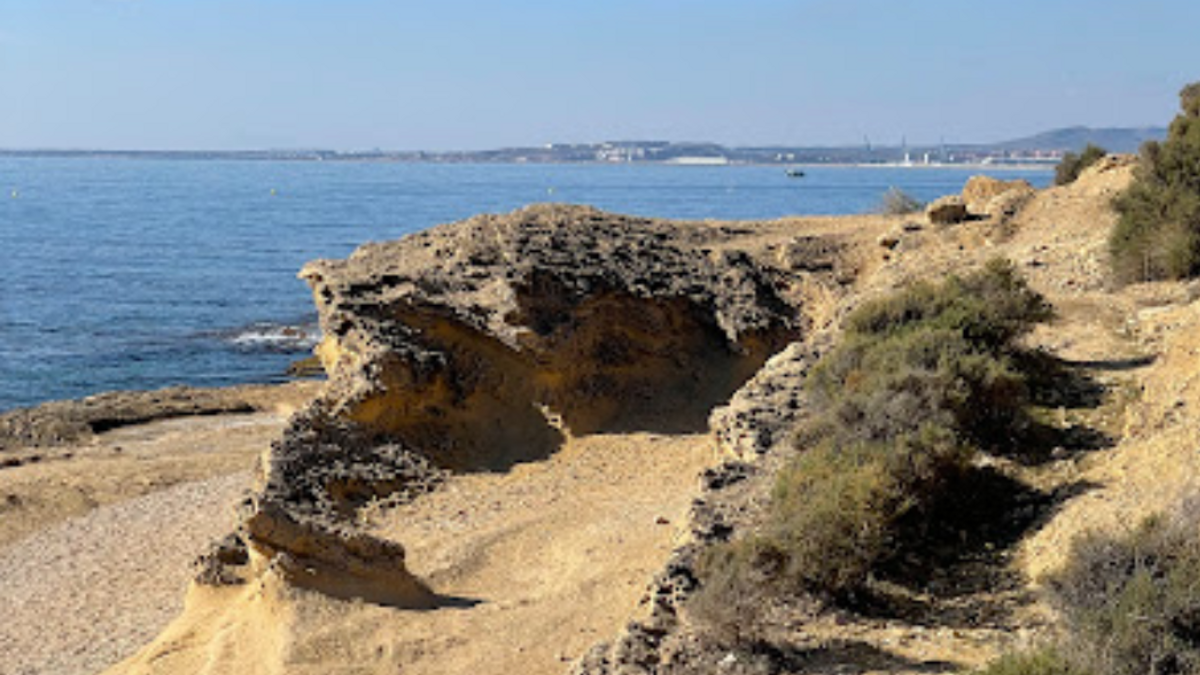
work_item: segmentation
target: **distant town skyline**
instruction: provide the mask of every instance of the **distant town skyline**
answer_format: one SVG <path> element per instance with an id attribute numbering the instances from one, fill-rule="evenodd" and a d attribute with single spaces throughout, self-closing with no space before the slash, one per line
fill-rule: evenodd
<path id="1" fill-rule="evenodd" d="M 313 148 L 409 150 L 470 150 L 612 140 L 708 141 L 736 146 L 995 142 L 1068 126 L 1137 127 L 1165 125 L 1176 112 L 1178 89 L 1199 77 L 1200 45 L 1191 29 L 1200 22 L 1200 4 L 1183 0 L 1101 1 L 1022 0 L 990 5 L 933 0 L 902 6 L 882 0 L 747 0 L 738 3 L 689 0 L 614 0 L 603 3 L 447 0 L 438 3 L 301 0 L 0 0 L 0 148 L 192 149 Z"/>

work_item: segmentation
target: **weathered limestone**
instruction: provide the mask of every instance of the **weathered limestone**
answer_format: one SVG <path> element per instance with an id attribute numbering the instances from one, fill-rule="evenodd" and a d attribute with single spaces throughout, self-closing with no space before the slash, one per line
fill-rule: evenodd
<path id="1" fill-rule="evenodd" d="M 262 463 L 259 490 L 247 505 L 240 535 L 248 550 L 249 571 L 269 565 L 293 583 L 330 593 L 407 606 L 427 604 L 433 596 L 405 570 L 402 548 L 357 531 L 352 524 L 359 509 L 374 502 L 409 498 L 431 488 L 442 470 L 496 470 L 553 453 L 567 432 L 577 435 L 617 429 L 703 430 L 709 410 L 728 397 L 770 357 L 803 332 L 801 314 L 780 293 L 779 254 L 756 256 L 734 245 L 734 232 L 723 225 L 676 223 L 608 214 L 586 207 L 541 205 L 502 216 L 481 216 L 387 243 L 363 246 L 347 260 L 311 262 L 300 274 L 312 287 L 325 337 L 317 352 L 330 377 L 326 391 L 295 419 Z M 240 573 L 217 555 L 206 560 L 202 576 L 225 583 Z"/>
<path id="2" fill-rule="evenodd" d="M 931 203 L 926 209 L 926 214 L 931 224 L 946 225 L 959 223 L 968 219 L 969 214 L 965 200 L 961 196 L 952 195 L 939 198 Z"/>
<path id="3" fill-rule="evenodd" d="M 978 174 L 968 180 L 962 192 L 962 197 L 971 215 L 983 218 L 1001 218 L 1010 217 L 1016 213 L 1022 205 L 1036 194 L 1036 190 L 1028 181 L 1021 179 L 1006 181 Z"/>

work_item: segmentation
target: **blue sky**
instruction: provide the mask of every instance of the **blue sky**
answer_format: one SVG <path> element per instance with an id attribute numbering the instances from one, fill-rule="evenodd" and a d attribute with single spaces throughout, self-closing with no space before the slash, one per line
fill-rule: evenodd
<path id="1" fill-rule="evenodd" d="M 698 0 L 428 0 L 0 0 L 0 147 L 195 148 L 467 149 L 609 139 L 711 140 L 729 144 L 848 144 L 868 137 L 875 143 L 999 140 L 1068 125 L 1133 126 L 1164 124 L 1175 114 L 1179 87 L 1200 77 L 1200 3 L 1193 0 L 1014 0 L 986 3 L 943 0 L 748 0 L 717 2 Z"/>

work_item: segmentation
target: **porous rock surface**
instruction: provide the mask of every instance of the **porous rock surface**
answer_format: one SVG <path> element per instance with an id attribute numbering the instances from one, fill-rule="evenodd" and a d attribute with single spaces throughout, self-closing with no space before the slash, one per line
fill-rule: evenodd
<path id="1" fill-rule="evenodd" d="M 828 331 L 813 335 L 809 340 L 795 342 L 769 360 L 755 376 L 736 392 L 727 404 L 714 410 L 710 418 L 710 429 L 723 453 L 736 460 L 752 462 L 771 451 L 778 444 L 785 441 L 806 409 L 804 383 L 809 371 L 833 342 Z"/>
<path id="2" fill-rule="evenodd" d="M 1006 181 L 983 175 L 975 175 L 967 181 L 962 192 L 962 197 L 970 214 L 983 217 L 994 217 L 1011 216 L 1023 202 L 1033 197 L 1037 190 L 1027 181 L 1023 179 Z"/>
<path id="3" fill-rule="evenodd" d="M 969 219 L 969 214 L 966 202 L 962 197 L 955 195 L 940 197 L 927 206 L 926 214 L 931 224 L 946 225 L 959 223 Z"/>
<path id="4" fill-rule="evenodd" d="M 317 351 L 330 378 L 326 391 L 298 415 L 262 462 L 258 490 L 246 506 L 240 537 L 253 570 L 267 565 L 298 585 L 397 605 L 418 606 L 427 602 L 429 591 L 407 572 L 400 544 L 375 539 L 354 526 L 355 515 L 363 505 L 410 497 L 430 488 L 441 470 L 501 470 L 517 462 L 545 457 L 560 445 L 565 435 L 636 429 L 664 431 L 703 428 L 710 409 L 730 396 L 771 355 L 803 333 L 801 314 L 780 292 L 779 255 L 756 255 L 733 244 L 737 234 L 726 225 L 670 222 L 616 215 L 585 207 L 540 204 L 503 216 L 487 215 L 429 230 L 391 243 L 364 245 L 347 260 L 311 262 L 300 274 L 312 286 L 325 338 Z M 224 544 L 202 564 L 202 579 L 235 584 L 240 575 L 223 561 L 243 559 Z"/>

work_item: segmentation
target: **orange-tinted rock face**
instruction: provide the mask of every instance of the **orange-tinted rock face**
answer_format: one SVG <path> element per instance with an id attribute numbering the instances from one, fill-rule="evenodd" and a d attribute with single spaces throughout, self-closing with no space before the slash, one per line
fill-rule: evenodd
<path id="1" fill-rule="evenodd" d="M 401 554 L 366 545 L 370 538 L 350 526 L 359 507 L 373 500 L 402 498 L 429 488 L 440 470 L 497 470 L 554 453 L 568 433 L 576 436 L 613 430 L 704 431 L 710 409 L 724 401 L 773 354 L 802 333 L 800 313 L 778 293 L 781 270 L 735 247 L 729 226 L 665 222 L 607 214 L 590 208 L 546 205 L 439 227 L 392 243 L 366 245 L 346 260 L 312 262 L 300 274 L 312 287 L 325 337 L 317 352 L 330 377 L 326 392 L 296 418 L 264 462 L 260 491 L 250 503 L 242 529 L 247 546 L 258 558 L 316 573 L 288 575 L 289 581 L 321 590 L 352 587 L 382 602 L 389 583 L 412 596 Z"/>

